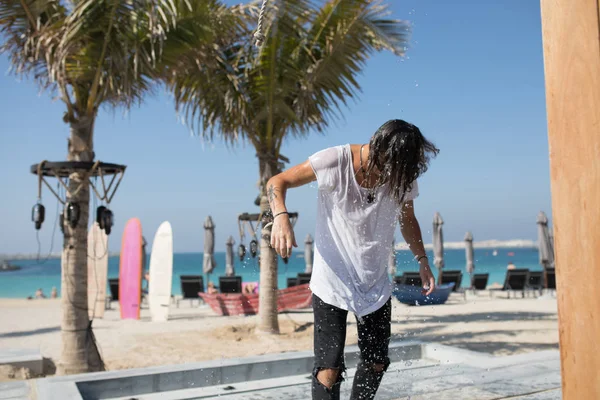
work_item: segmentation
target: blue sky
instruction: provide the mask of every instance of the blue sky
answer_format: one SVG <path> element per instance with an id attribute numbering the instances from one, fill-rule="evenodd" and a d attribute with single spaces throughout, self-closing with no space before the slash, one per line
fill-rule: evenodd
<path id="1" fill-rule="evenodd" d="M 414 203 L 426 243 L 431 241 L 431 221 L 437 210 L 445 220 L 444 233 L 446 241 L 463 240 L 466 230 L 472 230 L 475 240 L 524 238 L 536 239 L 536 216 L 539 211 L 551 212 L 540 15 L 538 0 L 505 0 L 501 2 L 426 0 L 395 0 L 390 2 L 394 17 L 412 21 L 413 31 L 410 48 L 403 60 L 386 53 L 373 56 L 359 80 L 364 92 L 344 113 L 344 119 L 333 124 L 325 135 L 313 134 L 305 139 L 289 139 L 281 151 L 295 165 L 322 148 L 347 143 L 365 143 L 380 124 L 391 118 L 401 118 L 416 124 L 442 151 L 419 182 L 421 195 Z M 124 224 L 130 217 L 139 217 L 149 242 L 161 222 L 168 219 L 173 225 L 176 251 L 203 251 L 203 220 L 210 214 L 216 223 L 217 250 L 223 249 L 226 238 L 231 234 L 239 241 L 236 218 L 240 212 L 256 212 L 255 201 L 258 166 L 253 148 L 242 143 L 231 150 L 218 140 L 210 144 L 193 135 L 178 121 L 170 95 L 160 92 L 132 111 L 102 110 L 95 126 L 95 151 L 99 160 L 127 164 L 127 173 L 111 206 L 117 221 L 109 242 L 112 250 L 118 250 Z M 0 253 L 36 252 L 36 234 L 29 216 L 37 195 L 37 180 L 29 172 L 29 166 L 44 159 L 56 161 L 66 159 L 68 128 L 61 120 L 64 107 L 29 81 L 19 82 L 13 75 L 0 74 L 0 185 L 3 189 L 0 211 L 2 226 Z M 292 190 L 288 195 L 288 209 L 301 213 L 295 232 L 300 242 L 315 229 L 316 191 L 314 185 Z M 55 198 L 45 189 L 43 199 L 47 214 L 40 236 L 43 252 L 49 251 L 56 208 Z M 6 72 L 10 66 L 5 55 L 0 57 L 0 71 Z M 56 234 L 53 251 L 61 250 L 61 238 Z"/>

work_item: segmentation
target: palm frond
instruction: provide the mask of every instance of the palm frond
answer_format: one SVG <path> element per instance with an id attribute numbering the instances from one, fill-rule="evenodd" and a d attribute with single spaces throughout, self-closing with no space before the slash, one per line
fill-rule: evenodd
<path id="1" fill-rule="evenodd" d="M 398 55 L 403 54 L 408 36 L 408 24 L 388 17 L 387 8 L 379 2 L 368 0 L 331 0 L 318 6 L 310 0 L 287 0 L 270 4 L 263 26 L 267 38 L 260 50 L 255 47 L 252 39 L 254 24 L 259 12 L 259 2 L 230 8 L 230 12 L 238 16 L 239 29 L 227 37 L 227 41 L 219 41 L 211 49 L 195 50 L 183 56 L 177 68 L 168 78 L 168 85 L 174 94 L 177 108 L 191 125 L 203 136 L 212 139 L 219 133 L 230 145 L 240 138 L 249 139 L 259 151 L 277 155 L 286 135 L 304 136 L 311 130 L 324 131 L 331 120 L 341 118 L 343 107 L 361 91 L 358 77 L 369 57 L 376 52 L 386 50 Z M 204 56 L 204 63 L 198 62 Z"/>
<path id="2" fill-rule="evenodd" d="M 58 40 L 57 36 L 66 17 L 66 9 L 61 5 L 59 0 L 2 0 L 0 4 L 0 37 L 2 37 L 2 44 L 0 48 L 0 53 L 7 54 L 11 62 L 13 72 L 18 75 L 31 75 L 44 88 L 52 87 L 52 81 L 48 78 L 47 58 L 52 56 L 56 48 Z"/>
<path id="3" fill-rule="evenodd" d="M 212 9 L 214 23 L 210 27 L 209 33 L 205 25 L 200 33 L 189 34 L 184 24 L 180 24 L 169 38 L 170 45 L 164 47 L 169 49 L 165 58 L 169 67 L 162 70 L 164 81 L 174 96 L 178 112 L 182 114 L 193 130 L 202 132 L 205 137 L 213 139 L 217 131 L 223 135 L 226 143 L 235 143 L 246 132 L 252 131 L 250 125 L 252 121 L 251 112 L 247 108 L 249 103 L 248 91 L 244 88 L 248 49 L 251 44 L 247 40 L 251 31 L 252 6 L 241 5 L 229 8 L 221 6 Z"/>
<path id="4" fill-rule="evenodd" d="M 62 85 L 71 85 L 82 89 L 78 100 L 79 112 L 91 113 L 104 102 L 114 106 L 122 105 L 128 107 L 141 101 L 142 95 L 151 89 L 156 67 L 167 33 L 177 23 L 177 11 L 174 0 L 84 0 L 74 2 L 74 8 L 65 21 L 65 27 L 56 57 L 53 61 L 50 71 L 52 78 Z"/>
<path id="5" fill-rule="evenodd" d="M 361 89 L 357 77 L 364 67 L 369 57 L 376 51 L 388 50 L 397 55 L 402 55 L 407 45 L 409 26 L 402 21 L 387 19 L 387 8 L 379 2 L 374 2 L 367 0 L 335 0 L 327 3 L 319 12 L 310 31 L 310 41 L 302 58 L 313 61 L 305 76 L 306 80 L 302 82 L 302 90 L 298 97 L 297 110 L 303 113 L 303 119 L 322 122 L 312 126 L 319 130 L 327 125 L 327 121 L 340 115 L 342 106 L 346 106 L 349 99 L 354 98 Z"/>

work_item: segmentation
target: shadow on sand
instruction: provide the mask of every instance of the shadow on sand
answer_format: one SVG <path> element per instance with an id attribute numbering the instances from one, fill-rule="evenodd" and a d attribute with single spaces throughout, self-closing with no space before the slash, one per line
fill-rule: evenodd
<path id="1" fill-rule="evenodd" d="M 22 337 L 50 333 L 60 331 L 60 326 L 55 326 L 57 327 L 52 327 L 36 329 L 25 331 L 17 331 L 4 333 L 0 333 L 0 338 L 7 338 Z"/>

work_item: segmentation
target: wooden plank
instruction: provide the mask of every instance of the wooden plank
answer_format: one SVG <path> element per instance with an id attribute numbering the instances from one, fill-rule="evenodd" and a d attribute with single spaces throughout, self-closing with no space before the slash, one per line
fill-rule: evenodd
<path id="1" fill-rule="evenodd" d="M 567 400 L 600 399 L 600 353 L 597 346 L 600 341 L 600 294 L 597 290 L 600 284 L 600 14 L 600 0 L 541 0 L 547 106 L 553 220 L 555 243 L 563 398 Z"/>

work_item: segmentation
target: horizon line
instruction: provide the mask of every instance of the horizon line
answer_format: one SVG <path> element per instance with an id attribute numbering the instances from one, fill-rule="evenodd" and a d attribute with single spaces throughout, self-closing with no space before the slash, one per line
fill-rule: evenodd
<path id="1" fill-rule="evenodd" d="M 473 247 L 478 249 L 495 248 L 537 248 L 538 246 L 536 241 L 524 239 L 514 239 L 510 240 L 495 240 L 473 241 Z M 0 260 L 29 260 L 38 258 L 38 253 L 0 253 Z M 456 241 L 454 242 L 444 242 L 444 248 L 450 250 L 465 248 L 465 241 Z M 408 245 L 404 242 L 395 242 L 394 247 L 395 251 L 401 251 L 408 250 Z M 40 260 L 52 258 L 61 258 L 61 252 L 39 256 Z M 203 251 L 187 251 L 174 251 L 174 254 L 196 254 L 203 253 Z M 109 257 L 120 255 L 120 251 L 109 252 Z M 433 247 L 433 243 L 427 243 L 423 246 L 429 250 Z M 216 250 L 215 253 L 221 253 L 226 251 L 224 250 Z"/>

